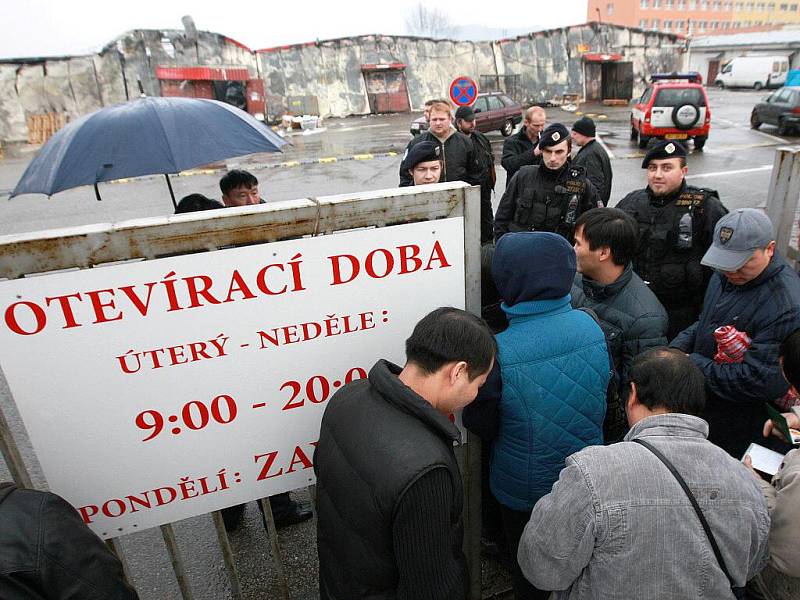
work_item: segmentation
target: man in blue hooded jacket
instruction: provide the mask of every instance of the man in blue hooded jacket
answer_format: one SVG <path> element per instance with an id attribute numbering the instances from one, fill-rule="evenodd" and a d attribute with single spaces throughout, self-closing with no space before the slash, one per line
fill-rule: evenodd
<path id="1" fill-rule="evenodd" d="M 516 557 L 520 536 L 537 501 L 550 491 L 569 455 L 589 445 L 603 444 L 602 432 L 610 370 L 609 358 L 604 333 L 589 313 L 571 308 L 570 290 L 576 271 L 576 257 L 572 246 L 560 235 L 548 232 L 507 233 L 498 242 L 492 263 L 492 274 L 503 302 L 501 306 L 509 320 L 509 327 L 497 335 L 498 353 L 495 366 L 475 402 L 463 412 L 465 425 L 483 438 L 494 443 L 490 471 L 491 491 L 500 504 L 503 525 L 511 555 Z M 546 598 L 550 593 L 537 590 L 526 581 L 517 565 L 513 574 L 516 600 Z"/>

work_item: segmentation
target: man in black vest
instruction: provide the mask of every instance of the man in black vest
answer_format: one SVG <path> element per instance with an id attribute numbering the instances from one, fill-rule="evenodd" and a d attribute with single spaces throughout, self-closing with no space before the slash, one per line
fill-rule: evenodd
<path id="1" fill-rule="evenodd" d="M 507 232 L 540 231 L 559 233 L 572 244 L 574 227 L 578 217 L 584 212 L 602 205 L 595 189 L 587 178 L 584 167 L 572 165 L 570 158 L 571 142 L 569 131 L 563 124 L 557 123 L 546 127 L 537 143 L 542 155 L 542 165 L 522 166 L 511 180 L 499 204 L 495 217 L 494 233 L 497 241 Z"/>
<path id="2" fill-rule="evenodd" d="M 647 153 L 641 167 L 647 170 L 648 187 L 628 193 L 616 207 L 634 216 L 638 223 L 639 246 L 633 259 L 633 269 L 649 286 L 666 310 L 669 318 L 668 339 L 672 340 L 677 334 L 695 322 L 699 317 L 706 288 L 712 273 L 711 269 L 701 265 L 701 258 L 711 245 L 713 231 L 718 220 L 728 212 L 720 200 L 717 191 L 693 187 L 686 184 L 686 150 L 678 141 L 663 140 L 652 147 Z"/>
<path id="3" fill-rule="evenodd" d="M 402 368 L 382 359 L 371 368 L 368 378 L 349 383 L 335 394 L 326 408 L 314 457 L 317 489 L 320 600 L 407 599 L 465 600 L 469 581 L 462 548 L 462 484 L 452 445 L 460 440 L 460 432 L 447 416 L 473 401 L 492 367 L 496 351 L 495 340 L 485 323 L 471 314 L 455 308 L 439 308 L 420 320 L 406 344 L 407 363 Z"/>

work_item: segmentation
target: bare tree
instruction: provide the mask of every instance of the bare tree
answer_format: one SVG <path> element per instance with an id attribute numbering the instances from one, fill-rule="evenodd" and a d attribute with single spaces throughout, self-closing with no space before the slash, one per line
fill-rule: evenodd
<path id="1" fill-rule="evenodd" d="M 411 35 L 434 38 L 443 38 L 450 37 L 456 34 L 458 29 L 452 22 L 449 16 L 441 10 L 437 8 L 429 8 L 420 3 L 407 12 L 405 23 L 407 32 Z"/>

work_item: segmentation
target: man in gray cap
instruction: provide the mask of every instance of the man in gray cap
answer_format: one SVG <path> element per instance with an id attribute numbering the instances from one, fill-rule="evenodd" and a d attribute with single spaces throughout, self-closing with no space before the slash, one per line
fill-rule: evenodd
<path id="1" fill-rule="evenodd" d="M 594 187 L 587 178 L 584 167 L 573 165 L 570 160 L 571 142 L 569 131 L 564 125 L 557 123 L 545 128 L 538 142 L 542 157 L 542 164 L 522 166 L 511 180 L 499 204 L 495 217 L 495 240 L 499 240 L 506 232 L 543 231 L 559 233 L 572 244 L 576 220 L 583 212 L 602 205 Z"/>
<path id="2" fill-rule="evenodd" d="M 714 230 L 712 244 L 702 258 L 702 264 L 715 269 L 704 298 L 703 310 L 696 322 L 677 336 L 670 345 L 687 353 L 704 374 L 708 397 L 704 418 L 709 422 L 709 439 L 737 458 L 741 457 L 751 442 L 762 442 L 762 425 L 767 418 L 766 403 L 783 397 L 789 388 L 779 365 L 779 345 L 788 335 L 800 328 L 800 279 L 776 251 L 772 223 L 760 209 L 745 208 L 736 210 L 720 219 Z M 724 334 L 737 341 L 739 356 L 726 351 Z"/>
<path id="3" fill-rule="evenodd" d="M 630 192 L 616 207 L 634 216 L 638 223 L 639 233 L 639 246 L 633 260 L 634 271 L 647 283 L 667 311 L 669 319 L 668 340 L 698 319 L 704 293 L 712 271 L 701 266 L 700 259 L 711 244 L 713 229 L 719 219 L 728 212 L 722 204 L 716 191 L 686 185 L 686 150 L 679 142 L 663 140 L 648 150 L 641 167 L 647 170 L 648 187 Z"/>
<path id="4" fill-rule="evenodd" d="M 496 177 L 494 163 L 494 156 L 491 145 L 487 137 L 477 130 L 476 117 L 474 110 L 469 106 L 460 106 L 455 113 L 455 122 L 457 130 L 469 138 L 473 145 L 476 161 L 478 166 L 481 191 L 481 244 L 491 243 L 493 239 L 493 217 L 491 201 L 491 195 L 495 185 Z"/>
<path id="5" fill-rule="evenodd" d="M 583 116 L 573 124 L 571 134 L 572 141 L 580 148 L 573 160 L 573 164 L 583 166 L 586 170 L 587 177 L 595 187 L 604 206 L 608 205 L 611 191 L 613 174 L 608 154 L 602 145 L 596 141 L 596 129 L 594 121 L 587 116 Z"/>

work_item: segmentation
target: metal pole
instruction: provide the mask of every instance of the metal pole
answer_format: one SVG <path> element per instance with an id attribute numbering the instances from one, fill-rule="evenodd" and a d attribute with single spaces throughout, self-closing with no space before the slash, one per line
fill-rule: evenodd
<path id="1" fill-rule="evenodd" d="M 277 529 L 274 518 L 269 497 L 259 499 L 259 500 L 265 527 L 270 540 L 273 562 L 278 580 L 281 590 L 281 598 L 284 600 L 290 600 L 288 582 L 283 566 L 283 561 L 278 541 Z"/>
<path id="2" fill-rule="evenodd" d="M 169 176 L 168 174 L 165 174 L 166 181 L 168 186 L 172 202 L 175 209 L 177 210 L 177 205 L 174 193 Z"/>
<path id="3" fill-rule="evenodd" d="M 232 596 L 234 600 L 242 600 L 241 586 L 232 551 L 225 527 L 221 512 L 214 510 L 211 514 L 216 528 L 224 563 L 228 573 Z"/>
<path id="4" fill-rule="evenodd" d="M 774 226 L 776 234 L 776 246 L 780 253 L 794 264 L 798 261 L 797 249 L 791 247 L 792 235 L 797 223 L 797 209 L 800 196 L 800 161 L 797 157 L 800 153 L 800 148 L 794 147 L 778 147 L 776 151 L 767 197 L 766 212 Z"/>
<path id="5" fill-rule="evenodd" d="M 32 481 L 11 432 L 2 410 L 0 408 L 0 449 L 14 481 L 20 488 L 33 489 Z"/>
<path id="6" fill-rule="evenodd" d="M 189 585 L 188 579 L 179 550 L 177 540 L 172 525 L 168 523 L 160 527 L 161 531 L 172 565 L 182 596 L 183 600 L 193 600 L 194 596 Z"/>

